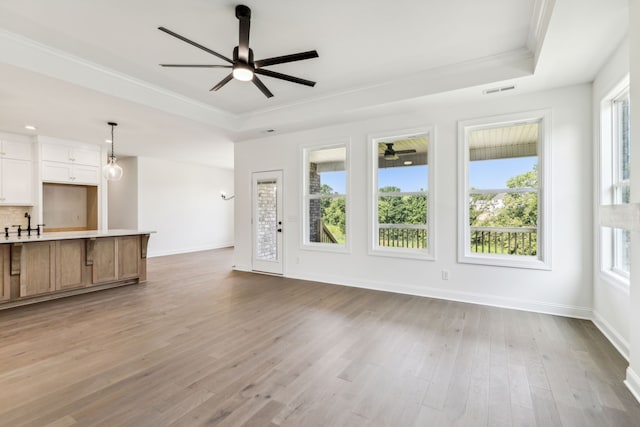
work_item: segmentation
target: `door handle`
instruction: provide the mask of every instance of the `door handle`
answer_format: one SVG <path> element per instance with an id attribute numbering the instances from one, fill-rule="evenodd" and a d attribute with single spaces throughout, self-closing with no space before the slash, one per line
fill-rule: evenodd
<path id="1" fill-rule="evenodd" d="M 277 231 L 278 232 L 282 233 L 280 232 L 282 232 L 282 228 L 278 228 Z"/>

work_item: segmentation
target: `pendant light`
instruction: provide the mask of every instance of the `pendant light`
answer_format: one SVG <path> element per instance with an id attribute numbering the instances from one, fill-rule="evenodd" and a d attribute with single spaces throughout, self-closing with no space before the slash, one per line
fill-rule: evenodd
<path id="1" fill-rule="evenodd" d="M 123 174 L 123 169 L 115 162 L 117 162 L 116 158 L 114 154 L 114 128 L 118 124 L 114 122 L 108 122 L 108 125 L 111 126 L 111 154 L 108 159 L 108 163 L 103 168 L 103 176 L 109 181 L 116 181 L 121 179 Z"/>

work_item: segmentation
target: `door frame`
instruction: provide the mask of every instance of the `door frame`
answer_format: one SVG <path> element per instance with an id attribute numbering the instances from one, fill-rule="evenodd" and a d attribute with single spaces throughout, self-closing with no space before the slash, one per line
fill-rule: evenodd
<path id="1" fill-rule="evenodd" d="M 251 185 L 251 234 L 252 238 L 251 257 L 251 270 L 255 272 L 278 275 L 283 275 L 284 271 L 284 233 L 285 229 L 282 227 L 283 217 L 283 209 L 284 199 L 283 195 L 284 181 L 284 172 L 281 170 L 273 170 L 252 172 Z M 279 229 L 284 230 L 276 233 L 277 239 L 277 258 L 275 261 L 258 259 L 256 255 L 257 249 L 257 227 L 258 223 L 257 218 L 257 182 L 262 179 L 274 179 L 276 182 L 276 201 L 277 205 L 276 214 L 276 221 L 281 224 L 276 224 Z"/>

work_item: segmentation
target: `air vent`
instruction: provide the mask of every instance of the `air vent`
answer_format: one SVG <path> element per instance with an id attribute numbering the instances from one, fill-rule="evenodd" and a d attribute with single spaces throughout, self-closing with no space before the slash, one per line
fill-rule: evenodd
<path id="1" fill-rule="evenodd" d="M 486 95 L 498 93 L 513 90 L 517 87 L 514 85 L 509 85 L 511 86 L 506 86 L 502 87 L 487 89 L 482 92 Z"/>

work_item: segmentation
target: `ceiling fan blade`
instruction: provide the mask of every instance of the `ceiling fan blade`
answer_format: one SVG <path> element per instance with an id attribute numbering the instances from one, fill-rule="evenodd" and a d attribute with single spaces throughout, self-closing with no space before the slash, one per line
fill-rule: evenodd
<path id="1" fill-rule="evenodd" d="M 319 56 L 316 50 L 282 56 L 270 58 L 259 60 L 254 62 L 254 67 L 258 68 L 266 66 L 279 64 L 297 61 L 315 58 Z"/>
<path id="2" fill-rule="evenodd" d="M 233 64 L 232 60 L 214 51 L 199 44 L 180 35 L 164 27 L 158 27 L 158 29 L 176 38 L 194 46 L 211 54 L 229 63 Z"/>
<path id="3" fill-rule="evenodd" d="M 418 152 L 414 149 L 409 149 L 405 150 L 396 150 L 395 153 L 399 155 L 408 154 L 412 154 Z"/>
<path id="4" fill-rule="evenodd" d="M 273 97 L 273 95 L 269 90 L 255 74 L 254 75 L 252 81 L 260 90 L 267 98 Z"/>
<path id="5" fill-rule="evenodd" d="M 232 68 L 232 66 L 230 65 L 217 65 L 195 64 L 159 64 L 160 66 L 165 67 L 174 67 L 195 68 Z"/>
<path id="6" fill-rule="evenodd" d="M 225 77 L 225 78 L 212 88 L 211 87 L 210 91 L 217 91 L 233 79 L 233 75 L 232 73 Z"/>
<path id="7" fill-rule="evenodd" d="M 249 41 L 251 10 L 247 6 L 241 5 L 236 6 L 236 16 L 239 21 L 239 34 L 238 57 L 242 62 L 249 63 Z"/>
<path id="8" fill-rule="evenodd" d="M 291 82 L 313 87 L 317 83 L 315 82 L 299 78 L 284 74 L 260 68 L 255 70 L 255 73 L 267 76 L 284 80 Z"/>

